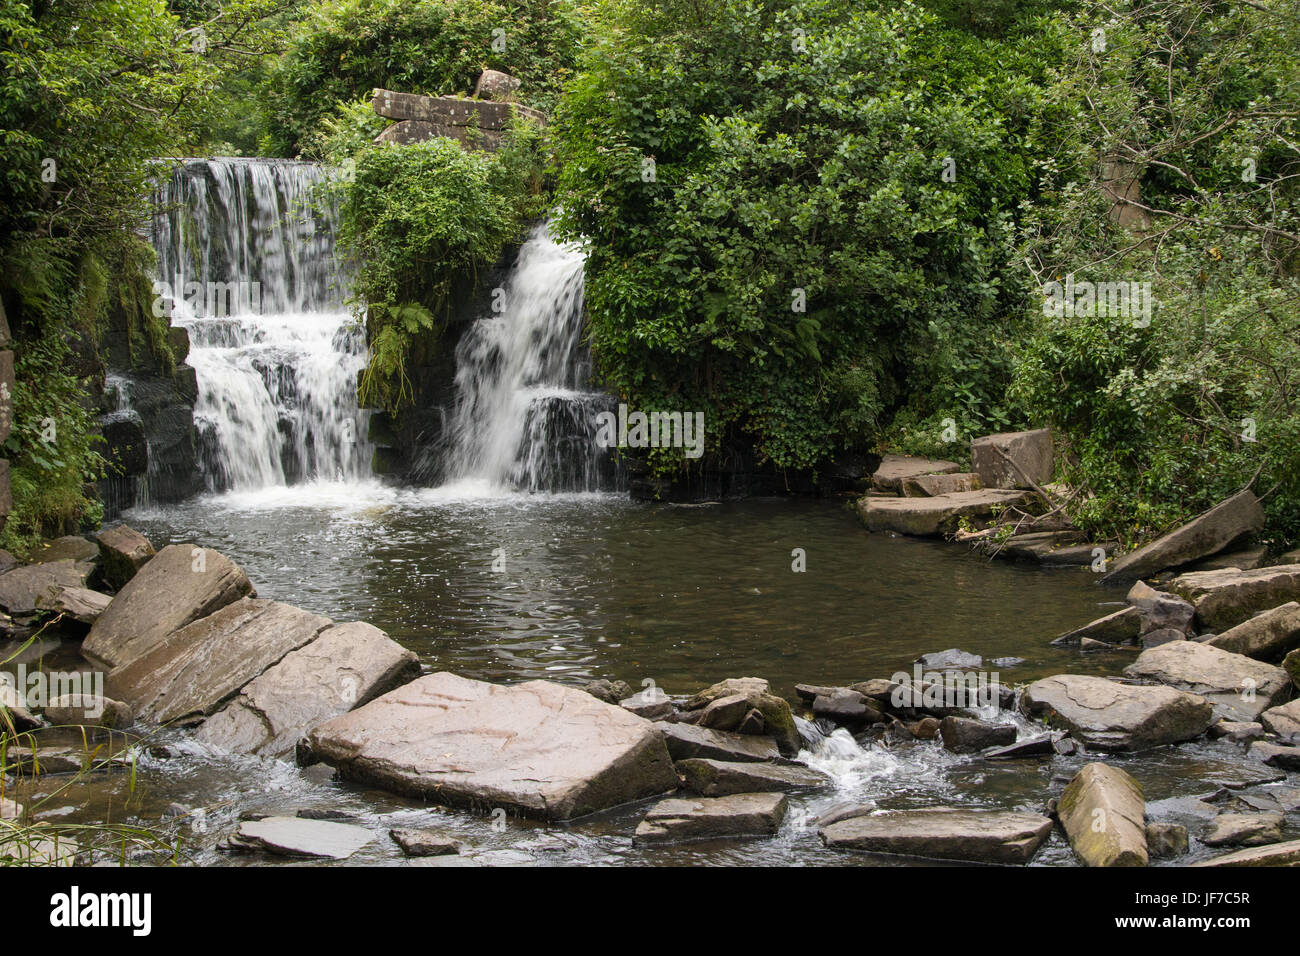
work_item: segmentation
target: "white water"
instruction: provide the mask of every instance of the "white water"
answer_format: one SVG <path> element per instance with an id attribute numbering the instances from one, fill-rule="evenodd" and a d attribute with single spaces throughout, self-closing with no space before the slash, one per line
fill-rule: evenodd
<path id="1" fill-rule="evenodd" d="M 596 446 L 596 413 L 611 404 L 607 394 L 589 390 L 590 362 L 581 338 L 583 325 L 583 254 L 575 247 L 554 242 L 545 225 L 537 227 L 522 247 L 509 280 L 494 298 L 494 312 L 475 321 L 457 347 L 457 401 L 451 424 L 447 476 L 453 486 L 476 485 L 497 495 L 514 491 L 595 491 L 615 485 L 614 467 L 607 450 Z"/>
<path id="2" fill-rule="evenodd" d="M 199 395 L 195 410 L 201 467 L 208 490 L 253 490 L 315 480 L 357 481 L 369 473 L 365 413 L 358 409 L 355 396 L 357 377 L 365 363 L 364 333 L 344 305 L 348 281 L 334 255 L 335 210 L 314 201 L 325 171 L 313 164 L 261 159 L 187 160 L 159 190 L 160 213 L 153 220 L 152 238 L 159 255 L 159 277 L 172 309 L 172 324 L 188 328 L 192 346 L 187 362 L 196 369 Z"/>

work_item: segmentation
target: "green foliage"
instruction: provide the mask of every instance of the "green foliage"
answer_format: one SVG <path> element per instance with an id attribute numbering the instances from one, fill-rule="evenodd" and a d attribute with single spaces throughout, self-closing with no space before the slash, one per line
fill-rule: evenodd
<path id="1" fill-rule="evenodd" d="M 528 120 L 511 129 L 506 145 L 497 153 L 470 151 L 447 137 L 404 146 L 389 143 L 365 146 L 354 158 L 354 175 L 335 186 L 342 192 L 339 245 L 355 262 L 354 294 L 366 315 L 372 358 L 359 387 L 362 404 L 396 411 L 412 397 L 405 371 L 407 356 L 416 342 L 426 349 L 435 347 L 455 290 L 497 261 L 506 245 L 520 239 L 526 223 L 544 212 L 540 175 L 543 162 L 540 131 Z"/>
<path id="2" fill-rule="evenodd" d="M 555 119 L 563 163 L 558 196 L 565 233 L 588 240 L 587 292 L 593 350 L 607 382 L 639 406 L 705 409 L 712 439 L 724 429 L 744 436 L 779 467 L 812 467 L 841 448 L 873 446 L 896 420 L 921 424 L 956 414 L 968 430 L 1011 420 L 1002 394 L 1011 369 L 1005 345 L 1024 290 L 1024 277 L 1008 268 L 1020 203 L 1032 193 L 1032 158 L 1043 103 L 1033 79 L 1057 37 L 1046 34 L 1018 48 L 945 29 L 924 11 L 822 2 L 727 0 L 704 8 L 681 0 L 604 4 L 595 37 Z M 942 178 L 947 158 L 954 160 L 955 180 Z"/>
<path id="3" fill-rule="evenodd" d="M 482 69 L 498 68 L 522 79 L 521 99 L 544 110 L 550 108 L 574 58 L 580 36 L 578 18 L 567 0 L 336 0 L 316 7 L 295 31 L 290 46 L 272 73 L 269 94 L 274 124 L 266 146 L 280 155 L 294 155 L 305 146 L 317 125 L 341 104 L 369 98 L 373 87 L 433 95 L 468 94 Z"/>
<path id="4" fill-rule="evenodd" d="M 1296 2 L 1269 9 L 1201 2 L 1167 2 L 1115 19 L 1110 9 L 1088 3 L 1075 24 L 1077 56 L 1052 89 L 1052 99 L 1079 118 L 1053 130 L 1060 145 L 1044 203 L 1033 216 L 1027 253 L 1040 280 L 1151 281 L 1157 306 L 1148 327 L 1135 327 L 1129 316 L 1050 317 L 1035 309 L 1024 341 L 1014 393 L 1057 430 L 1066 478 L 1086 490 L 1071 507 L 1077 523 L 1098 535 L 1134 542 L 1169 529 L 1253 481 L 1269 516 L 1268 535 L 1278 543 L 1300 537 L 1300 412 L 1296 377 L 1300 351 L 1300 290 L 1295 271 L 1300 244 L 1294 178 L 1300 170 L 1300 72 L 1293 54 L 1300 32 Z M 1141 208 L 1128 207 L 1136 234 L 1115 225 L 1108 214 L 1114 201 L 1098 182 L 1117 160 L 1141 178 Z M 1090 41 L 1096 23 L 1106 23 L 1103 50 Z"/>

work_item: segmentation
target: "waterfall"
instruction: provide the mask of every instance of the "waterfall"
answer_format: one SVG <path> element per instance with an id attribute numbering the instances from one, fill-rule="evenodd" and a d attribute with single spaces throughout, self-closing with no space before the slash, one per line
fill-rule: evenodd
<path id="1" fill-rule="evenodd" d="M 196 369 L 199 395 L 195 411 L 200 466 L 209 490 L 251 489 L 312 479 L 358 479 L 368 474 L 369 450 L 365 438 L 365 415 L 356 407 L 355 384 L 365 361 L 365 333 L 346 307 L 347 277 L 333 255 L 337 210 L 321 200 L 317 188 L 328 174 L 316 164 L 282 160 L 219 158 L 183 161 L 158 188 L 150 237 L 158 256 L 159 297 L 175 325 L 188 329 L 191 346 L 188 362 Z"/>
<path id="2" fill-rule="evenodd" d="M 590 355 L 582 340 L 584 255 L 574 246 L 556 243 L 543 223 L 528 237 L 504 286 L 494 291 L 491 313 L 476 320 L 461 338 L 456 350 L 456 403 L 450 427 L 448 476 L 453 482 L 478 481 L 498 490 L 569 492 L 606 490 L 616 487 L 620 478 L 611 452 L 596 445 L 596 413 L 614 405 L 610 395 L 589 389 Z"/>

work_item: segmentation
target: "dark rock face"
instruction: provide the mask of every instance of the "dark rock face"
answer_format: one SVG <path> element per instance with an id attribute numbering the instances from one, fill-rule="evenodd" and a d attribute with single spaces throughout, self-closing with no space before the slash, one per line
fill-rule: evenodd
<path id="1" fill-rule="evenodd" d="M 100 427 L 106 441 L 105 456 L 115 465 L 97 485 L 109 519 L 135 503 L 146 486 L 151 500 L 162 502 L 182 500 L 202 490 L 193 407 L 197 396 L 196 388 L 184 389 L 180 386 L 193 378 L 193 369 L 182 365 L 177 373 L 166 374 L 161 370 L 140 370 L 124 375 L 117 400 L 130 406 L 110 411 L 101 418 Z"/>

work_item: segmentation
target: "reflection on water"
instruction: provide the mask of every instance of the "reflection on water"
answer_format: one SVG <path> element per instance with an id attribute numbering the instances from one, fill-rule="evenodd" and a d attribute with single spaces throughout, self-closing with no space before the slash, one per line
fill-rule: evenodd
<path id="1" fill-rule="evenodd" d="M 956 646 L 987 657 L 1027 658 L 1008 678 L 1078 661 L 1077 655 L 1047 646 L 1053 635 L 1097 616 L 1116 595 L 1097 588 L 1093 574 L 1073 569 L 1045 571 L 979 559 L 950 544 L 868 534 L 842 504 L 787 499 L 686 506 L 636 504 L 616 495 L 492 496 L 486 487 L 472 484 L 424 490 L 395 490 L 376 485 L 322 484 L 205 498 L 171 509 L 132 513 L 126 519 L 157 543 L 197 540 L 222 550 L 244 566 L 261 594 L 334 617 L 370 621 L 413 650 L 430 666 L 489 680 L 619 678 L 636 686 L 650 678 L 670 693 L 685 693 L 727 676 L 762 675 L 788 695 L 796 682 L 852 682 L 906 668 L 919 653 Z M 792 571 L 792 549 L 806 551 L 807 571 Z"/>

